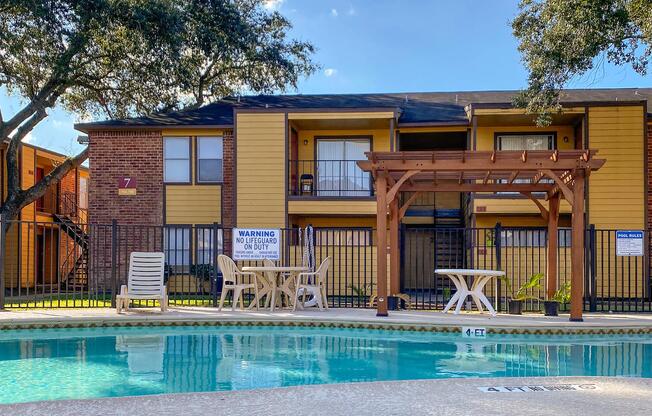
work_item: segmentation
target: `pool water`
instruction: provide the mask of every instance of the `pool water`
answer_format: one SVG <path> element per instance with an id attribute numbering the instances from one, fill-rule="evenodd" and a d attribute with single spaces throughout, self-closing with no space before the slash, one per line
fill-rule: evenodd
<path id="1" fill-rule="evenodd" d="M 128 396 L 167 393 L 221 391 L 327 383 L 467 377 L 574 376 L 623 376 L 652 377 L 652 338 L 641 336 L 616 338 L 580 337 L 490 336 L 485 339 L 471 341 L 460 336 L 415 332 L 353 329 L 322 329 L 278 327 L 154 327 L 138 328 L 61 329 L 0 332 L 0 404 L 42 400 Z"/>

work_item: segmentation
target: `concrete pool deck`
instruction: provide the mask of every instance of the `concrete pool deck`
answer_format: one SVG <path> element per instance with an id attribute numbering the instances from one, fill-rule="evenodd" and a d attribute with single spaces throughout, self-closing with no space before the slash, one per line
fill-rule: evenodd
<path id="1" fill-rule="evenodd" d="M 204 415 L 208 414 L 236 416 L 305 414 L 314 415 L 465 415 L 513 415 L 527 413 L 538 415 L 582 415 L 591 413 L 602 416 L 617 415 L 643 415 L 652 413 L 652 379 L 579 377 L 568 378 L 450 379 L 318 385 L 226 392 L 176 394 L 115 398 L 37 402 L 0 406 L 0 413 L 10 415 L 115 415 L 155 414 L 160 415 Z M 480 387 L 507 387 L 515 392 L 482 392 Z M 534 391 L 518 392 L 519 386 L 532 386 Z M 536 391 L 540 388 L 553 391 Z"/>
<path id="2" fill-rule="evenodd" d="M 609 314 L 601 313 L 585 314 L 585 322 L 570 322 L 567 315 L 556 317 L 546 317 L 541 314 L 511 315 L 499 315 L 495 317 L 480 313 L 445 314 L 433 311 L 391 311 L 388 317 L 376 317 L 374 309 L 358 309 L 332 308 L 328 311 L 309 310 L 293 312 L 288 310 L 266 311 L 237 311 L 224 310 L 220 312 L 215 308 L 203 307 L 172 307 L 167 313 L 161 313 L 159 309 L 135 309 L 119 315 L 110 308 L 0 310 L 0 329 L 15 329 L 61 327 L 135 326 L 152 325 L 252 325 L 256 324 L 269 325 L 329 326 L 338 327 L 374 327 L 392 329 L 405 329 L 450 332 L 458 332 L 462 326 L 485 327 L 488 333 L 564 334 L 568 333 L 587 334 L 608 334 L 615 333 L 638 334 L 652 334 L 652 314 Z"/>

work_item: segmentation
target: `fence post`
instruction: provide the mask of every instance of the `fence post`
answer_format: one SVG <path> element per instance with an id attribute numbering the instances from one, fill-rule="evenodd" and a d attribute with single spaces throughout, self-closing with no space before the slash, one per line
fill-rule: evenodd
<path id="1" fill-rule="evenodd" d="M 117 220 L 113 218 L 111 225 L 112 232 L 111 243 L 111 269 L 112 287 L 111 306 L 116 307 L 117 285 L 117 281 L 118 277 L 117 270 L 117 248 L 118 240 L 117 235 L 118 229 Z"/>
<path id="2" fill-rule="evenodd" d="M 213 272 L 214 277 L 211 281 L 211 291 L 213 304 L 213 308 L 218 306 L 218 299 L 217 295 L 218 287 L 218 275 L 219 271 L 218 264 L 219 246 L 218 247 L 219 235 L 219 224 L 215 221 L 212 228 L 213 234 L 212 254 Z"/>
<path id="3" fill-rule="evenodd" d="M 595 224 L 590 224 L 589 229 L 588 262 L 589 285 L 587 286 L 590 291 L 590 302 L 589 311 L 593 312 L 597 311 L 597 306 L 596 263 L 596 233 Z"/>
<path id="4" fill-rule="evenodd" d="M 5 222 L 4 217 L 0 214 L 0 310 L 3 310 L 5 307 L 5 275 L 4 271 L 5 255 L 5 245 L 6 241 L 5 236 Z"/>
<path id="5" fill-rule="evenodd" d="M 502 270 L 501 240 L 502 226 L 500 222 L 497 222 L 494 228 L 494 248 L 496 260 L 496 270 Z M 501 279 L 496 279 L 496 291 L 494 304 L 496 305 L 496 310 L 498 313 L 501 309 L 500 295 L 502 290 L 502 283 Z"/>

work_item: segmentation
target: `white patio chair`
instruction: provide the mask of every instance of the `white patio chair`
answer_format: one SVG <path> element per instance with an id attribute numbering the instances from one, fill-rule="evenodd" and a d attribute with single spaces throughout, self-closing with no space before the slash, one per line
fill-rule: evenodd
<path id="1" fill-rule="evenodd" d="M 244 301 L 242 296 L 242 292 L 247 289 L 254 288 L 256 302 L 255 306 L 258 311 L 258 285 L 256 273 L 251 272 L 241 272 L 234 261 L 229 257 L 223 254 L 218 256 L 218 264 L 223 276 L 223 281 L 221 294 L 218 311 L 221 311 L 228 291 L 233 290 L 232 307 L 233 311 L 239 299 L 240 303 L 240 308 L 244 310 Z M 251 276 L 254 283 L 247 283 L 241 278 L 245 276 Z"/>
<path id="2" fill-rule="evenodd" d="M 295 287 L 295 297 L 293 305 L 293 311 L 295 311 L 299 300 L 299 294 L 302 290 L 301 298 L 302 296 L 302 307 L 305 307 L 306 296 L 308 293 L 312 293 L 315 301 L 320 310 L 324 309 L 328 310 L 328 305 L 325 286 L 327 273 L 330 263 L 330 257 L 326 257 L 322 262 L 315 272 L 304 272 L 297 275 Z"/>
<path id="3" fill-rule="evenodd" d="M 168 303 L 168 298 L 166 286 L 164 284 L 164 253 L 158 252 L 132 252 L 130 258 L 128 280 L 128 284 L 121 286 L 120 294 L 116 296 L 116 309 L 117 313 L 121 313 L 123 309 L 128 309 L 131 300 L 159 300 L 162 313 L 167 311 Z"/>

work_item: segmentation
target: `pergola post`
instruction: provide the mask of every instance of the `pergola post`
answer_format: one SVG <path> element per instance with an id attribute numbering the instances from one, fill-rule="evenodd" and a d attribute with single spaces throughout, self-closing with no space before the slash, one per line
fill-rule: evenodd
<path id="1" fill-rule="evenodd" d="M 377 233 L 377 316 L 388 316 L 387 299 L 387 238 L 386 234 L 387 230 L 387 180 L 386 173 L 380 171 L 376 173 L 375 184 L 377 207 L 377 213 L 376 215 L 377 223 L 376 227 Z"/>
<path id="2" fill-rule="evenodd" d="M 571 254 L 572 264 L 571 287 L 571 302 L 570 321 L 582 321 L 584 282 L 584 236 L 585 232 L 584 225 L 584 204 L 585 182 L 585 171 L 579 168 L 574 174 L 573 198 L 572 209 L 572 237 Z"/>
<path id="3" fill-rule="evenodd" d="M 546 288 L 547 298 L 551 299 L 557 289 L 558 266 L 557 262 L 558 258 L 558 225 L 560 198 L 559 194 L 555 194 L 549 198 L 549 205 L 547 223 L 548 242 L 547 249 L 547 281 Z"/>
<path id="4" fill-rule="evenodd" d="M 400 266 L 399 231 L 399 224 L 400 220 L 399 215 L 399 201 L 397 195 L 390 203 L 390 225 L 389 229 L 390 237 L 389 235 L 390 245 L 390 281 L 389 294 L 394 295 L 400 293 Z"/>

